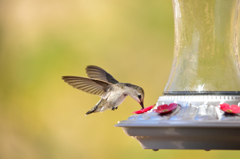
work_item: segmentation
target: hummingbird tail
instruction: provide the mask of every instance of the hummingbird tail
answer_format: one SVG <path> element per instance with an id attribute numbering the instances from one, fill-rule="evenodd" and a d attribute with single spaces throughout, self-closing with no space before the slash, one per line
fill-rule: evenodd
<path id="1" fill-rule="evenodd" d="M 97 110 L 98 106 L 99 105 L 96 105 L 90 109 L 86 114 L 87 115 L 88 115 L 95 112 Z"/>
<path id="2" fill-rule="evenodd" d="M 98 103 L 87 112 L 86 115 L 97 112 L 101 112 L 105 110 L 106 109 L 103 109 L 106 103 L 106 100 L 105 99 L 101 99 Z"/>

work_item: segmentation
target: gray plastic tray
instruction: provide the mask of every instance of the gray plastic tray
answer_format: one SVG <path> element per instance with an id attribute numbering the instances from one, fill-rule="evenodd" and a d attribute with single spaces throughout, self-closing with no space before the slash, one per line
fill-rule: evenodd
<path id="1" fill-rule="evenodd" d="M 160 115 L 152 111 L 142 114 L 137 114 L 130 116 L 127 120 L 121 121 L 115 126 L 122 127 L 125 133 L 130 136 L 136 138 L 144 149 L 151 149 L 155 150 L 162 149 L 200 149 L 209 150 L 213 149 L 224 150 L 240 150 L 240 115 L 235 115 L 227 114 L 219 109 L 219 103 L 239 104 L 240 96 L 161 96 L 156 105 L 167 104 L 174 102 L 178 103 L 180 106 L 172 112 L 164 115 Z"/>

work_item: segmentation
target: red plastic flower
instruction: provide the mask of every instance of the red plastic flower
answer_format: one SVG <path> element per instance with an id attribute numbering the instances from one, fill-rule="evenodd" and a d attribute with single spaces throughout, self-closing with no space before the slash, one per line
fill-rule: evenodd
<path id="1" fill-rule="evenodd" d="M 146 112 L 152 109 L 155 105 L 156 104 L 153 105 L 140 110 L 136 111 L 132 112 L 136 114 L 141 114 Z"/>
<path id="2" fill-rule="evenodd" d="M 156 108 L 158 109 L 154 109 L 154 112 L 161 114 L 167 113 L 172 111 L 173 110 L 177 108 L 178 104 L 176 103 L 172 103 L 168 105 L 166 104 L 161 105 Z"/>
<path id="3" fill-rule="evenodd" d="M 234 114 L 239 113 L 240 113 L 240 107 L 237 105 L 232 105 L 230 106 L 229 104 L 225 103 L 221 104 L 220 105 L 220 109 L 225 112 L 228 113 Z"/>

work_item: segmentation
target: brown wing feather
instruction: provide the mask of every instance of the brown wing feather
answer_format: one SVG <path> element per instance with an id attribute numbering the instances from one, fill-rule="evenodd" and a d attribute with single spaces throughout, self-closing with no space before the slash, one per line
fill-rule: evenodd
<path id="1" fill-rule="evenodd" d="M 90 94 L 97 95 L 104 97 L 106 95 L 107 91 L 110 87 L 111 84 L 107 82 L 99 80 L 86 78 L 82 77 L 72 76 L 63 76 L 62 79 L 67 83 L 75 88 L 76 88 Z"/>
<path id="2" fill-rule="evenodd" d="M 107 72 L 101 68 L 97 66 L 89 65 L 91 66 L 87 66 L 86 71 L 88 75 L 89 78 L 92 78 L 102 80 L 107 82 L 115 84 L 120 82 L 118 82 L 118 81 Z"/>

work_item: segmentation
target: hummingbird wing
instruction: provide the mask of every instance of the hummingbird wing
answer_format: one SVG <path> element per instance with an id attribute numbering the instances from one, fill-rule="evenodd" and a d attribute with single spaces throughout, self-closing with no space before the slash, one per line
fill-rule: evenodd
<path id="1" fill-rule="evenodd" d="M 108 93 L 107 94 L 107 90 L 111 87 L 111 84 L 107 82 L 99 80 L 87 78 L 74 76 L 63 76 L 62 79 L 67 83 L 75 88 L 76 88 L 90 94 L 102 96 L 100 97 L 105 98 Z"/>
<path id="2" fill-rule="evenodd" d="M 89 65 L 91 66 L 87 66 L 86 71 L 87 73 L 89 78 L 99 79 L 100 80 L 108 82 L 114 84 L 119 83 L 118 81 L 107 72 L 101 68 L 97 66 Z"/>

